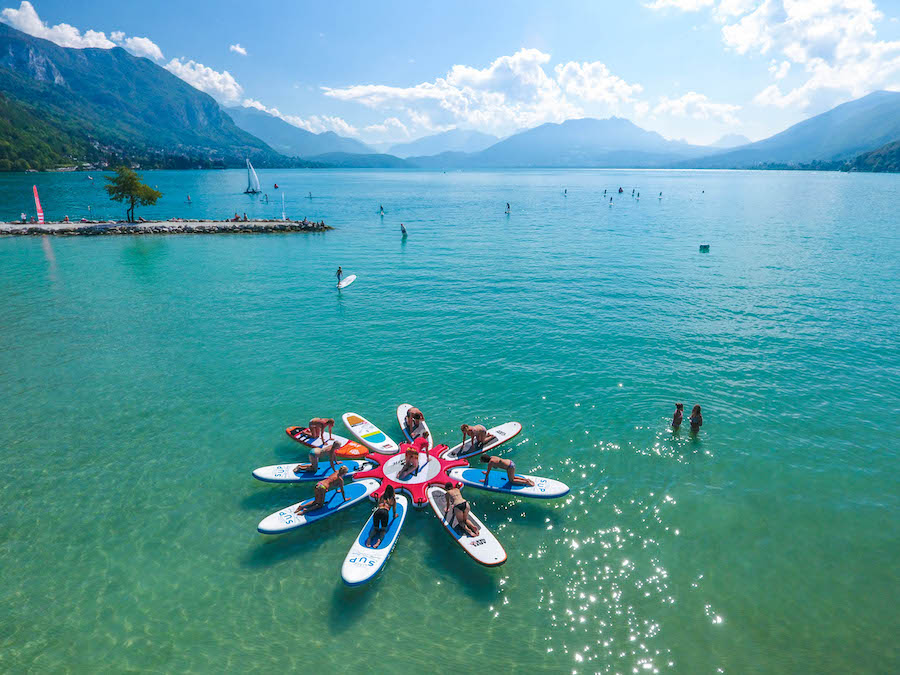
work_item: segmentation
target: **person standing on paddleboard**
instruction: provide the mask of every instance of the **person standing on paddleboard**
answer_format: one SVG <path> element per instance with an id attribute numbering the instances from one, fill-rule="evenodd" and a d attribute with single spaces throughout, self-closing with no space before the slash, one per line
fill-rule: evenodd
<path id="1" fill-rule="evenodd" d="M 336 275 L 338 281 L 338 285 L 340 284 L 342 277 L 343 273 L 342 268 L 340 265 L 337 270 Z"/>
<path id="2" fill-rule="evenodd" d="M 495 468 L 506 470 L 509 483 L 513 485 L 520 485 L 533 486 L 534 482 L 531 479 L 515 475 L 515 470 L 516 466 L 514 460 L 505 459 L 495 456 L 490 456 L 484 453 L 481 457 L 481 461 L 487 464 L 487 468 L 484 472 L 485 477 L 484 484 L 488 485 L 489 475 L 490 471 Z"/>

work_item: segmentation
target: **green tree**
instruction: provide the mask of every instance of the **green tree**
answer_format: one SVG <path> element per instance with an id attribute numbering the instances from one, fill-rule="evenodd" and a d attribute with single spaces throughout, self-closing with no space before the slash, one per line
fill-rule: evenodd
<path id="1" fill-rule="evenodd" d="M 108 184 L 104 187 L 113 201 L 130 203 L 126 215 L 127 222 L 134 222 L 134 212 L 136 205 L 146 206 L 155 204 L 162 195 L 162 193 L 143 183 L 140 176 L 130 168 L 125 166 L 121 166 L 116 169 L 116 177 L 106 177 Z"/>

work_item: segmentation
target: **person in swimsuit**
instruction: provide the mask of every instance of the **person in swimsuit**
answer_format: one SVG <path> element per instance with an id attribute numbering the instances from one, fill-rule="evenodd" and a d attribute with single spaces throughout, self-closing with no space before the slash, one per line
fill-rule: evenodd
<path id="1" fill-rule="evenodd" d="M 487 464 L 487 468 L 484 472 L 485 478 L 483 483 L 487 486 L 489 478 L 489 472 L 494 468 L 506 470 L 510 485 L 520 485 L 533 486 L 534 482 L 530 479 L 522 476 L 515 476 L 515 470 L 516 466 L 514 461 L 494 456 L 490 456 L 486 454 L 481 454 L 481 461 Z"/>
<path id="2" fill-rule="evenodd" d="M 703 424 L 703 421 L 700 404 L 696 404 L 693 408 L 689 419 L 691 432 L 693 434 L 697 434 Z"/>
<path id="3" fill-rule="evenodd" d="M 676 410 L 671 425 L 673 429 L 678 430 L 683 420 L 683 403 L 676 403 Z"/>
<path id="4" fill-rule="evenodd" d="M 309 434 L 313 439 L 321 438 L 322 442 L 326 439 L 324 438 L 326 428 L 329 434 L 329 440 L 333 439 L 333 427 L 335 423 L 334 419 L 330 418 L 312 418 L 309 423 Z"/>
<path id="5" fill-rule="evenodd" d="M 463 435 L 463 446 L 465 446 L 467 439 L 471 437 L 473 447 L 481 448 L 487 443 L 496 439 L 487 430 L 483 425 L 472 425 L 462 424 L 460 428 Z"/>
<path id="6" fill-rule="evenodd" d="M 376 507 L 373 512 L 373 528 L 365 544 L 366 547 L 377 549 L 386 534 L 389 524 L 389 509 L 393 510 L 393 518 L 396 519 L 397 515 L 396 499 L 393 485 L 388 485 L 385 489 L 384 493 L 379 497 Z"/>
<path id="7" fill-rule="evenodd" d="M 462 528 L 468 536 L 475 537 L 480 533 L 480 529 L 474 522 L 469 519 L 471 509 L 467 501 L 463 498 L 459 489 L 455 487 L 452 482 L 447 482 L 444 486 L 446 493 L 446 502 L 444 514 L 444 518 L 446 521 L 452 508 L 452 510 L 458 526 Z"/>
<path id="8" fill-rule="evenodd" d="M 429 432 L 424 432 L 423 435 L 417 438 L 411 443 L 405 443 L 400 445 L 404 452 L 404 462 L 403 467 L 398 474 L 398 479 L 404 479 L 418 472 L 420 467 L 419 456 L 420 452 L 427 452 Z M 427 464 L 428 460 L 426 455 L 425 463 Z"/>
<path id="9" fill-rule="evenodd" d="M 407 411 L 405 420 L 408 432 L 413 439 L 416 437 L 416 431 L 419 424 L 424 421 L 424 415 L 417 407 L 410 407 Z"/>
<path id="10" fill-rule="evenodd" d="M 309 512 L 320 508 L 324 505 L 326 494 L 329 490 L 337 488 L 340 492 L 344 502 L 347 500 L 344 489 L 343 477 L 347 474 L 348 470 L 344 464 L 338 471 L 331 474 L 326 478 L 316 484 L 314 490 L 314 500 L 306 504 L 302 504 L 294 511 L 298 515 L 304 515 Z"/>
<path id="11" fill-rule="evenodd" d="M 319 459 L 322 456 L 327 456 L 332 471 L 336 471 L 335 458 L 336 451 L 341 447 L 339 441 L 333 441 L 328 445 L 324 445 L 320 448 L 314 448 L 310 450 L 309 455 L 310 463 L 302 463 L 297 465 L 294 469 L 294 474 L 299 474 L 305 472 L 311 472 L 315 473 L 318 469 Z"/>
<path id="12" fill-rule="evenodd" d="M 343 267 L 339 266 L 336 272 L 336 276 L 338 281 L 338 284 L 340 284 L 343 273 L 342 268 Z"/>

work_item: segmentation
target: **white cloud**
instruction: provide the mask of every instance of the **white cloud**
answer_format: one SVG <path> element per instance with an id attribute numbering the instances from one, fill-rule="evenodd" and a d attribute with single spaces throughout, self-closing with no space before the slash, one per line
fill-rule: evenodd
<path id="1" fill-rule="evenodd" d="M 240 55 L 245 56 L 247 55 L 247 50 L 238 43 L 229 46 L 229 50 Z"/>
<path id="2" fill-rule="evenodd" d="M 712 5 L 715 0 L 655 0 L 652 2 L 646 3 L 646 7 L 653 10 L 658 10 L 670 8 L 674 8 L 683 11 L 696 11 Z"/>
<path id="3" fill-rule="evenodd" d="M 769 73 L 773 75 L 776 80 L 785 79 L 790 69 L 791 65 L 790 61 L 784 60 L 779 65 L 777 59 L 772 59 L 768 69 Z"/>
<path id="4" fill-rule="evenodd" d="M 164 57 L 160 48 L 152 41 L 148 38 L 144 37 L 128 37 L 121 45 L 132 54 L 139 57 L 145 57 L 155 61 L 162 61 Z"/>
<path id="5" fill-rule="evenodd" d="M 51 27 L 41 20 L 34 7 L 29 1 L 23 0 L 18 9 L 10 8 L 3 9 L 0 15 L 0 21 L 30 35 L 48 40 L 66 48 L 92 48 L 111 49 L 119 44 L 131 53 L 140 57 L 146 57 L 158 61 L 163 60 L 163 54 L 159 47 L 146 37 L 125 37 L 124 31 L 112 31 L 109 38 L 101 31 L 87 30 L 82 34 L 78 28 L 65 23 L 61 23 Z"/>
<path id="6" fill-rule="evenodd" d="M 612 74 L 604 63 L 598 62 L 569 62 L 565 64 L 557 65 L 555 69 L 557 80 L 565 92 L 578 97 L 586 101 L 600 102 L 613 107 L 622 102 L 633 102 L 633 96 L 642 92 L 643 88 L 640 84 L 629 84 L 619 77 Z"/>
<path id="7" fill-rule="evenodd" d="M 795 64 L 806 76 L 805 82 L 785 92 L 776 84 L 766 86 L 753 100 L 760 105 L 824 109 L 879 88 L 893 88 L 900 77 L 900 41 L 878 41 L 876 26 L 884 17 L 872 0 L 717 0 L 712 13 L 722 24 L 722 38 L 725 45 L 740 54 L 780 55 L 782 64 L 769 70 L 776 80 L 784 79 Z M 672 6 L 691 11 L 700 9 L 699 3 L 691 0 L 657 0 L 652 7 Z"/>
<path id="8" fill-rule="evenodd" d="M 371 134 L 376 134 L 380 136 L 382 140 L 389 138 L 394 139 L 400 138 L 407 139 L 412 136 L 408 128 L 402 121 L 395 117 L 384 119 L 383 123 L 369 125 L 363 130 Z"/>
<path id="9" fill-rule="evenodd" d="M 243 92 L 242 88 L 228 71 L 219 72 L 192 60 L 185 61 L 181 58 L 174 58 L 164 67 L 168 70 L 195 88 L 209 94 L 222 103 L 235 103 L 239 101 Z"/>
<path id="10" fill-rule="evenodd" d="M 716 120 L 729 125 L 735 125 L 740 124 L 735 114 L 742 107 L 738 105 L 712 102 L 706 95 L 691 91 L 676 99 L 671 99 L 663 96 L 653 110 L 654 114 L 666 114 L 677 117 L 689 117 L 699 120 Z"/>
<path id="11" fill-rule="evenodd" d="M 92 30 L 86 30 L 83 35 L 76 27 L 63 23 L 50 27 L 41 20 L 30 1 L 22 0 L 19 9 L 7 8 L 0 13 L 0 20 L 21 31 L 33 36 L 49 40 L 63 47 L 78 48 L 96 48 L 109 49 L 115 46 L 114 42 L 108 39 L 104 33 Z"/>
<path id="12" fill-rule="evenodd" d="M 244 99 L 242 107 L 250 107 L 267 113 L 299 128 L 315 133 L 321 133 L 327 131 L 332 131 L 343 136 L 358 136 L 358 129 L 341 118 L 334 116 L 319 116 L 315 115 L 305 118 L 299 116 L 282 114 L 276 107 L 268 107 L 259 101 L 252 99 Z"/>
<path id="13" fill-rule="evenodd" d="M 445 128 L 455 125 L 481 129 L 503 134 L 549 121 L 558 121 L 583 115 L 582 108 L 567 99 L 558 82 L 547 75 L 544 66 L 551 56 L 535 49 L 521 49 L 513 55 L 499 57 L 484 69 L 455 64 L 444 77 L 409 87 L 374 84 L 355 85 L 343 88 L 323 88 L 326 96 L 345 101 L 356 101 L 370 108 L 404 111 L 412 117 L 411 110 L 433 128 Z"/>

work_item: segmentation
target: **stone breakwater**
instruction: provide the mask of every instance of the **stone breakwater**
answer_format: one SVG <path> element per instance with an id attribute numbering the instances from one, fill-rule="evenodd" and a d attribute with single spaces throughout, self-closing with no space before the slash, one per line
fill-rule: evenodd
<path id="1" fill-rule="evenodd" d="M 295 221 L 264 221 L 258 220 L 240 221 L 176 220 L 169 221 L 149 221 L 134 223 L 118 222 L 106 223 L 90 222 L 60 222 L 40 224 L 28 223 L 0 223 L 0 236 L 7 235 L 31 236 L 44 235 L 67 236 L 130 235 L 165 234 L 245 234 L 303 232 L 323 232 L 334 228 L 322 223 Z"/>

